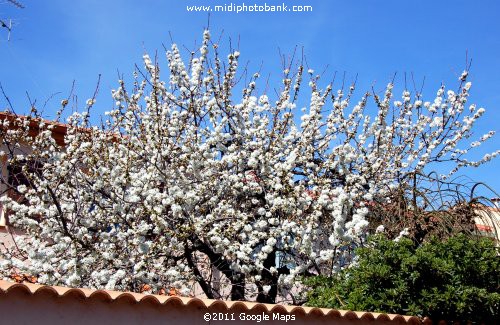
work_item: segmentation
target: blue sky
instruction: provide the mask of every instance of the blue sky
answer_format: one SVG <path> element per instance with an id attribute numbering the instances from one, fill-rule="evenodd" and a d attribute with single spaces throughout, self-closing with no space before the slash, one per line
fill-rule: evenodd
<path id="1" fill-rule="evenodd" d="M 373 84 L 378 91 L 382 89 L 395 73 L 399 73 L 396 81 L 401 84 L 404 73 L 413 73 L 418 84 L 425 75 L 424 97 L 431 101 L 441 81 L 454 90 L 458 86 L 457 79 L 465 66 L 466 50 L 473 61 L 470 76 L 472 82 L 471 101 L 486 109 L 486 115 L 477 125 L 478 135 L 491 130 L 499 131 L 500 109 L 500 23 L 497 16 L 500 9 L 500 1 L 448 1 L 292 0 L 251 0 L 165 0 L 161 1 L 51 0 L 43 1 L 19 0 L 26 8 L 19 9 L 2 0 L 0 4 L 0 19 L 13 18 L 14 26 L 9 43 L 5 29 L 0 30 L 0 80 L 17 113 L 27 113 L 29 108 L 26 92 L 41 106 L 54 93 L 45 110 L 45 115 L 50 118 L 58 107 L 60 100 L 68 95 L 73 79 L 76 83 L 75 92 L 82 103 L 93 94 L 98 76 L 102 75 L 95 113 L 102 113 L 110 109 L 113 104 L 109 91 L 117 86 L 118 72 L 130 76 L 136 63 L 140 64 L 145 51 L 152 53 L 156 50 L 165 65 L 162 44 L 169 46 L 171 33 L 175 42 L 193 50 L 195 41 L 200 41 L 203 29 L 207 24 L 207 14 L 186 11 L 187 5 L 248 4 L 264 4 L 311 5 L 314 11 L 303 13 L 212 13 L 210 20 L 212 35 L 218 35 L 223 30 L 223 43 L 231 38 L 234 45 L 239 40 L 243 61 L 248 61 L 250 71 L 257 71 L 263 63 L 262 73 L 271 75 L 271 81 L 279 79 L 280 67 L 279 52 L 291 54 L 295 46 L 303 47 L 309 66 L 319 72 L 328 67 L 327 74 L 346 72 L 348 82 L 358 73 L 358 97 Z M 477 181 L 484 181 L 500 192 L 500 180 L 497 173 L 500 163 L 499 159 L 477 169 L 464 169 L 462 173 Z M 477 157 L 500 148 L 499 135 L 477 150 Z M 4 109 L 8 103 L 0 97 L 0 110 Z"/>

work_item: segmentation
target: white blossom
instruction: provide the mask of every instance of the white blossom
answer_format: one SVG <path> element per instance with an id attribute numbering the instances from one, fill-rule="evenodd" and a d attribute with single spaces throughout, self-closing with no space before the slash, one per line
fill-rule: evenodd
<path id="1" fill-rule="evenodd" d="M 77 112 L 69 116 L 63 146 L 52 139 L 51 122 L 40 123 L 40 132 L 33 136 L 28 119 L 17 118 L 2 125 L 2 142 L 13 151 L 3 151 L 8 163 L 40 161 L 42 173 L 25 170 L 31 183 L 16 187 L 25 200 L 2 197 L 1 202 L 9 212 L 9 221 L 25 233 L 16 243 L 17 247 L 1 252 L 0 271 L 5 278 L 14 270 L 35 276 L 40 283 L 120 290 L 139 290 L 147 285 L 149 293 L 174 287 L 183 295 L 193 294 L 193 283 L 209 282 L 205 294 L 217 299 L 228 293 L 227 286 L 243 283 L 245 296 L 257 296 L 259 286 L 265 294 L 272 294 L 271 288 L 304 290 L 298 286 L 303 275 L 316 271 L 330 276 L 353 260 L 352 249 L 362 244 L 369 231 L 368 217 L 373 202 L 390 204 L 390 192 L 411 184 L 413 175 L 432 170 L 434 162 L 449 161 L 451 175 L 465 166 L 477 166 L 496 157 L 500 151 L 487 154 L 479 161 L 465 160 L 469 150 L 492 137 L 490 132 L 470 144 L 474 124 L 486 111 L 469 106 L 470 113 L 462 112 L 468 98 L 469 83 L 456 93 L 440 87 L 435 98 L 425 102 L 418 96 L 404 90 L 401 101 L 394 101 L 394 85 L 390 82 L 378 98 L 364 96 L 353 104 L 355 86 L 334 91 L 332 84 L 323 85 L 318 76 L 310 79 L 310 91 L 300 91 L 300 97 L 310 93 L 310 98 L 294 99 L 296 91 L 307 86 L 302 80 L 303 66 L 286 70 L 277 95 L 261 94 L 258 74 L 246 85 L 240 85 L 239 51 L 220 57 L 206 30 L 199 50 L 185 59 L 175 43 L 167 53 L 167 78 L 163 81 L 160 75 L 160 62 L 153 62 L 148 54 L 143 55 L 145 81 L 136 72 L 132 89 L 127 89 L 123 79 L 112 93 L 114 107 L 105 117 L 102 128 L 88 126 L 90 115 Z M 297 116 L 296 102 L 305 107 L 305 113 Z M 27 144 L 29 150 L 19 151 L 19 143 Z M 221 279 L 211 278 L 217 268 Z M 95 100 L 89 99 L 86 104 L 91 107 Z M 408 235 L 407 229 L 396 238 Z M 375 232 L 384 232 L 381 224 Z"/>

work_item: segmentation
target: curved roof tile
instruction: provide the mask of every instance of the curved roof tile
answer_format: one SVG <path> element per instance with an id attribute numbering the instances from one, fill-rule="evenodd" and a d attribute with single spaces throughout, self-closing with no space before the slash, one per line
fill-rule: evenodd
<path id="1" fill-rule="evenodd" d="M 304 315 L 313 315 L 324 316 L 334 318 L 357 319 L 373 321 L 386 321 L 398 323 L 415 324 L 431 324 L 432 322 L 428 319 L 421 320 L 420 318 L 413 316 L 406 316 L 391 314 L 364 312 L 358 312 L 323 308 L 267 304 L 251 302 L 233 301 L 228 301 L 170 296 L 124 292 L 105 290 L 99 290 L 80 288 L 71 288 L 55 286 L 49 286 L 27 283 L 17 283 L 0 280 L 0 295 L 8 295 L 11 293 L 20 291 L 32 295 L 45 294 L 68 299 L 76 297 L 83 299 L 95 299 L 107 301 L 113 301 L 122 300 L 134 303 L 151 303 L 160 305 L 179 306 L 194 306 L 203 307 L 208 309 L 219 308 L 230 310 L 240 309 L 265 311 L 270 313 L 275 312 Z"/>

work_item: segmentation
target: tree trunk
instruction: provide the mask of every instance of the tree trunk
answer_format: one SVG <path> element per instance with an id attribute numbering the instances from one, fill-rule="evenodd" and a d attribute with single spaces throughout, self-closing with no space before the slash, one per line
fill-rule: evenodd
<path id="1" fill-rule="evenodd" d="M 274 275 L 269 272 L 269 269 L 276 266 L 276 252 L 274 251 L 269 254 L 264 262 L 264 269 L 261 273 L 261 279 L 262 287 L 266 285 L 270 286 L 270 290 L 266 293 L 261 289 L 257 297 L 257 302 L 261 303 L 265 303 L 274 304 L 276 301 L 277 294 L 278 274 Z"/>
<path id="2" fill-rule="evenodd" d="M 245 276 L 241 274 L 235 274 L 231 280 L 232 287 L 231 288 L 231 300 L 234 301 L 241 301 L 245 300 Z"/>
<path id="3" fill-rule="evenodd" d="M 245 278 L 244 274 L 235 271 L 231 268 L 230 264 L 223 256 L 223 255 L 212 250 L 210 246 L 206 244 L 196 237 L 192 236 L 192 240 L 195 247 L 198 251 L 206 255 L 209 259 L 212 267 L 214 267 L 224 274 L 231 283 L 231 300 L 240 301 L 245 299 Z M 210 292 L 215 292 L 214 283 L 209 283 L 210 288 Z"/>

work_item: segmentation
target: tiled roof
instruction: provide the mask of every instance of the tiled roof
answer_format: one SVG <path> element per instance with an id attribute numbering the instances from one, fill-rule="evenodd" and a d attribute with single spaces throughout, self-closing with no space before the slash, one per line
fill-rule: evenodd
<path id="1" fill-rule="evenodd" d="M 6 120 L 12 121 L 16 119 L 16 118 L 25 119 L 29 118 L 33 121 L 35 122 L 39 122 L 43 121 L 44 123 L 49 125 L 53 125 L 56 127 L 55 131 L 58 132 L 65 132 L 68 126 L 68 124 L 52 120 L 45 119 L 32 117 L 30 116 L 14 114 L 14 113 L 3 111 L 5 112 L 0 112 L 0 120 L 3 120 L 8 119 Z"/>
<path id="2" fill-rule="evenodd" d="M 322 316 L 334 318 L 342 318 L 352 320 L 380 321 L 385 322 L 409 324 L 431 324 L 431 320 L 425 319 L 423 322 L 420 318 L 413 316 L 406 316 L 391 314 L 364 312 L 357 312 L 322 308 L 294 306 L 256 303 L 252 302 L 228 301 L 170 296 L 103 290 L 98 290 L 79 288 L 71 288 L 55 286 L 46 286 L 28 283 L 17 283 L 0 280 L 0 296 L 19 291 L 32 295 L 47 294 L 65 299 L 80 298 L 84 300 L 91 299 L 105 300 L 110 302 L 120 300 L 138 303 L 149 303 L 161 305 L 201 307 L 202 308 L 232 311 L 237 310 L 254 311 L 272 313 L 290 314 L 308 316 Z"/>
<path id="3" fill-rule="evenodd" d="M 70 125 L 58 121 L 50 120 L 45 119 L 41 118 L 22 115 L 17 115 L 13 113 L 7 112 L 0 112 L 0 121 L 7 120 L 12 123 L 17 119 L 25 120 L 26 119 L 30 119 L 30 135 L 33 136 L 37 134 L 39 130 L 39 123 L 43 121 L 47 125 L 53 125 L 52 135 L 58 145 L 65 146 L 64 137 L 68 131 Z M 79 131 L 84 132 L 90 132 L 91 128 L 82 127 L 78 127 Z M 110 134 L 114 140 L 122 135 L 117 133 L 110 133 Z M 18 126 L 10 124 L 9 128 L 15 128 Z M 0 128 L 4 127 L 0 123 Z"/>
<path id="4" fill-rule="evenodd" d="M 31 119 L 30 123 L 30 127 L 32 135 L 37 134 L 39 128 L 39 124 L 42 120 L 46 125 L 53 125 L 54 127 L 52 131 L 53 136 L 56 141 L 59 145 L 64 145 L 64 135 L 67 133 L 68 125 L 60 122 L 49 120 L 37 118 L 30 117 L 22 115 L 18 115 L 8 112 L 0 112 L 0 121 L 7 120 L 12 123 L 14 121 L 19 118 L 19 119 L 23 120 L 27 119 Z"/>

